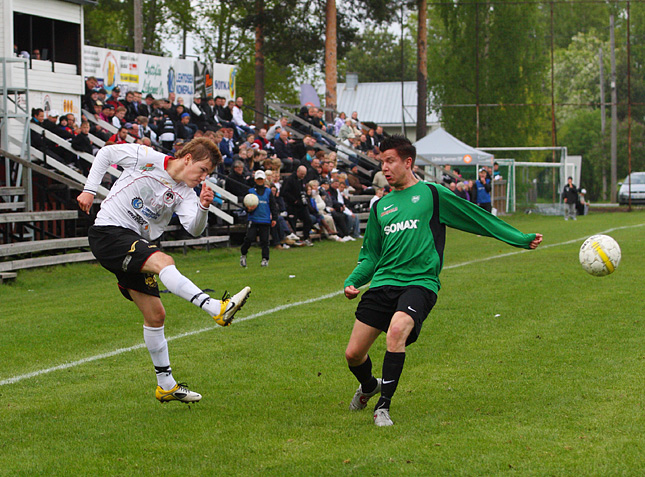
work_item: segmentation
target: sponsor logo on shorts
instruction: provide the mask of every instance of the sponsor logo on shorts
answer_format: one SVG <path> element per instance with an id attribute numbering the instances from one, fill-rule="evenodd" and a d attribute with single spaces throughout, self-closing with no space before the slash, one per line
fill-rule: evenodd
<path id="1" fill-rule="evenodd" d="M 147 171 L 151 171 L 155 169 L 155 167 L 152 163 L 148 163 L 146 164 L 140 168 L 140 170 Z"/>
<path id="2" fill-rule="evenodd" d="M 420 196 L 418 195 L 416 195 L 412 197 L 411 200 L 412 203 L 416 203 L 419 202 L 420 198 Z"/>
<path id="3" fill-rule="evenodd" d="M 144 204 L 142 199 L 140 197 L 137 197 L 133 198 L 131 203 L 133 208 L 136 210 L 140 209 L 142 208 Z"/>
<path id="4" fill-rule="evenodd" d="M 122 263 L 122 269 L 124 272 L 127 271 L 127 268 L 130 263 L 132 259 L 132 255 L 126 255 Z M 134 245 L 133 243 L 133 248 L 130 250 L 133 250 L 134 246 L 136 243 L 136 241 Z"/>
<path id="5" fill-rule="evenodd" d="M 158 287 L 158 284 L 154 274 L 148 274 L 145 279 L 145 283 L 148 288 L 152 288 L 153 289 Z"/>
<path id="6" fill-rule="evenodd" d="M 386 236 L 392 233 L 395 233 L 410 229 L 417 229 L 418 225 L 419 219 L 415 219 L 411 220 L 407 220 L 384 226 L 384 232 Z"/>
<path id="7" fill-rule="evenodd" d="M 172 190 L 168 190 L 164 195 L 164 199 L 163 197 L 164 202 L 166 205 L 170 205 L 174 202 L 175 198 L 175 196 Z"/>

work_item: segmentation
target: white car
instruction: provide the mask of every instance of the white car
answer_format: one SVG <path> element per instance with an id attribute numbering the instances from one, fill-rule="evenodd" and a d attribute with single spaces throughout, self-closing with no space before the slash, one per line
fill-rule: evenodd
<path id="1" fill-rule="evenodd" d="M 623 183 L 619 183 L 620 187 L 618 194 L 618 200 L 619 204 L 623 205 L 628 203 L 630 198 L 630 177 L 631 179 L 631 204 L 641 203 L 645 203 L 645 172 L 634 172 L 629 176 L 627 177 Z"/>

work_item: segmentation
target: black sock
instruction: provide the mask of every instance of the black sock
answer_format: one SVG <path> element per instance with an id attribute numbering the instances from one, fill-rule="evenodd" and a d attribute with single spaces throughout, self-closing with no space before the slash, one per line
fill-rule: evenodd
<path id="1" fill-rule="evenodd" d="M 375 407 L 375 410 L 383 408 L 389 409 L 391 400 L 396 390 L 402 371 L 405 359 L 405 352 L 392 352 L 386 351 L 384 358 L 383 365 L 381 396 Z"/>
<path id="2" fill-rule="evenodd" d="M 372 373 L 372 363 L 370 357 L 368 356 L 365 362 L 360 365 L 356 366 L 349 366 L 350 371 L 353 373 L 361 385 L 361 390 L 365 393 L 369 393 L 376 389 L 378 383 L 376 379 Z"/>

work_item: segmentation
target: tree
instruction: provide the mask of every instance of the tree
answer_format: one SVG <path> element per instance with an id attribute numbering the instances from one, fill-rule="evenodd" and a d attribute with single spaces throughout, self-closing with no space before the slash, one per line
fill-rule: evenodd
<path id="1" fill-rule="evenodd" d="M 344 77 L 347 72 L 353 72 L 358 74 L 360 80 L 364 82 L 382 82 L 401 81 L 401 43 L 399 37 L 387 30 L 369 28 L 356 38 L 354 44 L 339 63 L 338 73 L 340 77 Z M 416 77 L 416 66 L 414 44 L 408 36 L 403 39 L 404 63 L 405 68 L 403 77 L 404 81 L 414 81 Z"/>
<path id="2" fill-rule="evenodd" d="M 436 107 L 441 109 L 442 120 L 448 130 L 462 140 L 473 145 L 488 145 L 523 146 L 533 142 L 544 143 L 544 131 L 549 131 L 547 110 L 537 107 L 514 106 L 545 102 L 544 71 L 548 71 L 548 57 L 544 52 L 544 32 L 541 28 L 540 12 L 536 4 L 501 4 L 489 5 L 477 3 L 457 4 L 447 2 L 431 7 L 432 20 L 429 44 L 429 80 Z M 501 107 L 463 107 L 463 105 L 503 104 Z"/>

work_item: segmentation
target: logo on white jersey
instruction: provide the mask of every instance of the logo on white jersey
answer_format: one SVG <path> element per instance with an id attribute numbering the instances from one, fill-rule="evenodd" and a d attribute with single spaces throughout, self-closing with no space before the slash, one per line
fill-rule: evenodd
<path id="1" fill-rule="evenodd" d="M 412 220 L 407 220 L 391 224 L 384 227 L 384 231 L 385 235 L 387 235 L 409 229 L 417 229 L 418 225 L 419 219 L 414 219 Z"/>
<path id="2" fill-rule="evenodd" d="M 139 197 L 134 197 L 136 198 L 133 198 L 131 203 L 133 208 L 138 210 L 142 208 L 144 203 L 143 204 L 143 200 Z"/>
<path id="3" fill-rule="evenodd" d="M 174 193 L 170 190 L 164 194 L 164 203 L 167 205 L 171 205 L 174 201 L 174 197 L 175 199 Z"/>

